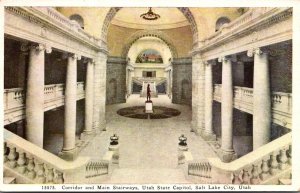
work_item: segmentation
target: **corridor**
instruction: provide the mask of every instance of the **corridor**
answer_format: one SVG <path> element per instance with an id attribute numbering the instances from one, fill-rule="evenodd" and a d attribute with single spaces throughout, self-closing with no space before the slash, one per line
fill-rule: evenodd
<path id="1" fill-rule="evenodd" d="M 191 111 L 190 106 L 172 104 L 169 98 L 165 95 L 161 95 L 157 98 L 152 98 L 154 106 L 156 105 L 174 108 L 182 112 L 179 116 L 166 119 L 160 119 L 150 120 L 129 118 L 120 116 L 116 112 L 118 109 L 131 106 L 138 106 L 144 104 L 145 98 L 140 98 L 139 95 L 132 95 L 127 99 L 127 103 L 111 105 L 108 105 L 106 111 L 107 127 L 107 131 L 97 135 L 80 154 L 82 156 L 90 156 L 94 159 L 100 159 L 105 153 L 109 144 L 109 137 L 115 133 L 119 136 L 120 152 L 119 164 L 120 168 L 113 171 L 111 179 L 106 183 L 187 183 L 183 173 L 177 166 L 177 157 L 178 137 L 183 133 L 187 138 L 187 143 L 195 161 L 207 157 L 213 157 L 216 155 L 201 138 L 190 131 Z"/>

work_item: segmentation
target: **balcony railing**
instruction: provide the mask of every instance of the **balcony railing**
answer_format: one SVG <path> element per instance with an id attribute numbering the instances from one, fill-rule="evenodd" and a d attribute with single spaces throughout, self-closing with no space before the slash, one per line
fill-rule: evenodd
<path id="1" fill-rule="evenodd" d="M 272 121 L 275 123 L 288 128 L 291 128 L 292 116 L 292 94 L 290 93 L 276 92 L 272 92 L 271 98 L 272 102 Z M 234 86 L 234 107 L 238 109 L 246 112 L 252 114 L 253 112 L 253 88 L 241 87 L 236 86 L 235 88 Z M 222 96 L 221 92 L 222 86 L 221 84 L 215 84 L 214 87 L 214 100 L 221 102 L 221 98 Z"/>
<path id="2" fill-rule="evenodd" d="M 4 92 L 4 101 L 3 106 L 4 104 L 5 121 L 4 119 L 5 125 L 19 120 L 23 119 L 25 115 L 25 91 L 21 88 L 13 88 L 11 89 L 5 89 Z M 47 111 L 58 107 L 64 105 L 64 84 L 54 84 L 50 85 L 45 85 L 44 90 L 44 110 Z M 77 85 L 77 100 L 79 100 L 85 98 L 84 82 L 78 82 Z"/>

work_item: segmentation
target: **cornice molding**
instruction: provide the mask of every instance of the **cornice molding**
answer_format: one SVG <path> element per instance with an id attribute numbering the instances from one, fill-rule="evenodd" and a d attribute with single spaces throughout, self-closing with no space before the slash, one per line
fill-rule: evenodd
<path id="1" fill-rule="evenodd" d="M 178 22 L 177 23 L 159 24 L 150 24 L 148 25 L 144 24 L 132 23 L 124 21 L 119 20 L 117 19 L 113 19 L 111 22 L 113 25 L 122 27 L 127 28 L 138 29 L 151 30 L 156 29 L 160 30 L 167 29 L 171 29 L 183 27 L 189 26 L 190 24 L 187 20 Z"/>
<path id="2" fill-rule="evenodd" d="M 64 16 L 54 9 L 49 7 L 13 7 L 9 6 L 5 8 L 5 12 L 9 13 L 21 18 L 25 19 L 31 23 L 35 24 L 41 28 L 40 37 L 47 39 L 51 32 L 54 32 L 63 36 L 70 40 L 75 42 L 79 42 L 86 47 L 93 50 L 98 52 L 102 52 L 106 54 L 108 53 L 105 42 L 90 35 L 82 30 L 79 25 L 75 22 L 73 22 Z M 9 23 L 9 25 L 18 27 L 17 24 Z M 5 19 L 5 23 L 9 22 L 9 20 Z"/>

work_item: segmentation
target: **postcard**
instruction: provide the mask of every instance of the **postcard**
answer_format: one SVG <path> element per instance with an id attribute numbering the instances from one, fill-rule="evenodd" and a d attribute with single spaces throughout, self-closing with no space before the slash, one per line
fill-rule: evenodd
<path id="1" fill-rule="evenodd" d="M 73 1 L 5 1 L 0 1 L 1 9 L 0 14 L 1 38 L 0 45 L 2 103 L 0 120 L 3 125 L 0 136 L 1 144 L 1 191 L 118 191 L 295 191 L 300 190 L 299 157 L 299 117 L 299 95 L 300 31 L 300 2 L 279 0 L 240 2 L 230 0 L 189 2 L 181 1 L 132 1 L 128 2 L 79 0 Z"/>

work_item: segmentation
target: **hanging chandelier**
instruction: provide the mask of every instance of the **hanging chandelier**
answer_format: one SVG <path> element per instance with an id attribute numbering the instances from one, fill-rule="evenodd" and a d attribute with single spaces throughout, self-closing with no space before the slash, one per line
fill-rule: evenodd
<path id="1" fill-rule="evenodd" d="M 140 17 L 146 20 L 156 20 L 160 18 L 160 15 L 153 12 L 151 7 L 150 6 L 148 12 L 140 15 Z"/>

